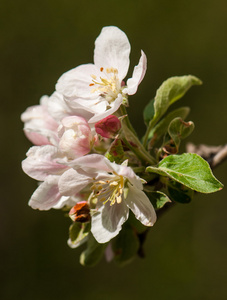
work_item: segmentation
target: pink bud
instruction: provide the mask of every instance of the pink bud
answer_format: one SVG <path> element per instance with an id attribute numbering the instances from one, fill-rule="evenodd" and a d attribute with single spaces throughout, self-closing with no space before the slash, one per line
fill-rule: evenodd
<path id="1" fill-rule="evenodd" d="M 92 140 L 92 134 L 89 125 L 85 119 L 81 117 L 77 116 L 68 116 L 61 120 L 62 125 L 60 125 L 58 129 L 59 139 L 60 137 L 59 145 L 59 149 L 69 158 L 73 159 L 84 155 L 90 152 Z"/>
<path id="2" fill-rule="evenodd" d="M 120 129 L 121 127 L 121 123 L 117 117 L 113 115 L 110 115 L 105 118 L 97 122 L 95 125 L 96 132 L 99 134 L 103 137 L 110 138 L 114 138 L 117 133 Z"/>

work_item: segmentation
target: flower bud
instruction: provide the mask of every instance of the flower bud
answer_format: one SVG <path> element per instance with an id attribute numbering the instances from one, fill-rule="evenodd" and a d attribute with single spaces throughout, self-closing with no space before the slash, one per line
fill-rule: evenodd
<path id="1" fill-rule="evenodd" d="M 91 217 L 90 216 L 90 212 L 89 203 L 88 205 L 87 201 L 80 201 L 82 202 L 78 202 L 75 206 L 74 205 L 71 209 L 69 213 L 70 218 L 75 222 L 79 222 L 84 223 L 90 221 Z"/>
<path id="2" fill-rule="evenodd" d="M 84 118 L 77 116 L 71 116 L 65 117 L 62 121 L 62 125 L 59 126 L 58 133 L 60 139 L 59 144 L 59 148 L 68 158 L 73 159 L 77 157 L 80 157 L 90 152 L 92 140 L 91 130 L 87 122 Z"/>
<path id="3" fill-rule="evenodd" d="M 118 118 L 114 115 L 110 115 L 105 118 L 97 122 L 95 125 L 96 132 L 102 136 L 102 137 L 109 138 L 114 138 L 116 134 L 117 134 L 121 127 L 121 123 Z"/>

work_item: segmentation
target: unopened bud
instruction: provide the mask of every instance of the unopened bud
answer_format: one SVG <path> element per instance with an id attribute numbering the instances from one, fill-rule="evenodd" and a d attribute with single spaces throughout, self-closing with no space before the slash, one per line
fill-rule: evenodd
<path id="1" fill-rule="evenodd" d="M 109 138 L 114 138 L 120 129 L 121 127 L 121 123 L 117 117 L 113 115 L 110 115 L 96 123 L 95 126 L 96 132 L 102 136 L 102 137 Z"/>
<path id="2" fill-rule="evenodd" d="M 75 206 L 73 206 L 69 212 L 69 215 L 71 219 L 75 222 L 80 222 L 82 223 L 89 222 L 91 218 L 90 214 L 90 210 L 89 205 L 87 201 L 80 201 L 82 202 L 78 202 Z"/>

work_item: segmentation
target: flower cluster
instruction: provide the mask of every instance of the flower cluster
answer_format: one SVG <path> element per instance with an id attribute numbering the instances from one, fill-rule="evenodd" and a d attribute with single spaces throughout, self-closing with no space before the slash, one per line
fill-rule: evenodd
<path id="1" fill-rule="evenodd" d="M 156 213 L 149 199 L 143 191 L 144 180 L 137 175 L 129 165 L 130 158 L 125 155 L 121 138 L 122 133 L 122 121 L 126 116 L 122 114 L 120 108 L 128 105 L 128 96 L 135 93 L 146 72 L 146 55 L 142 52 L 138 65 L 134 69 L 132 77 L 125 84 L 123 80 L 127 74 L 129 66 L 130 45 L 127 36 L 118 27 L 104 27 L 95 42 L 94 63 L 81 65 L 63 74 L 59 79 L 56 85 L 56 90 L 50 97 L 46 96 L 42 97 L 39 105 L 30 107 L 23 113 L 21 118 L 24 123 L 24 131 L 28 139 L 35 145 L 28 150 L 27 157 L 22 163 L 22 167 L 25 173 L 31 177 L 41 182 L 31 197 L 29 204 L 33 209 L 48 210 L 52 208 L 66 208 L 71 209 L 69 214 L 74 221 L 83 223 L 89 222 L 91 226 L 90 231 L 98 243 L 106 243 L 118 235 L 129 216 L 129 209 L 144 226 L 152 226 L 156 220 Z M 116 144 L 120 147 L 123 153 L 119 160 L 119 151 L 114 148 Z M 106 152 L 114 158 L 114 154 L 118 160 L 107 158 Z"/>
<path id="2" fill-rule="evenodd" d="M 126 109 L 129 103 L 128 96 L 135 94 L 146 72 L 147 63 L 145 54 L 142 50 L 138 65 L 134 67 L 132 77 L 125 81 L 129 66 L 130 44 L 126 35 L 118 27 L 104 27 L 95 42 L 94 63 L 81 65 L 63 74 L 58 80 L 55 92 L 49 97 L 43 95 L 39 105 L 29 107 L 21 116 L 24 126 L 25 135 L 34 145 L 27 153 L 27 157 L 22 163 L 23 172 L 40 182 L 38 187 L 32 195 L 29 204 L 33 209 L 46 210 L 53 208 L 65 210 L 73 222 L 70 227 L 68 243 L 73 249 L 87 242 L 87 247 L 80 257 L 80 262 L 84 265 L 93 265 L 98 262 L 105 251 L 107 260 L 114 260 L 121 264 L 129 261 L 138 254 L 143 257 L 143 243 L 148 230 L 156 221 L 156 213 L 168 203 L 174 202 L 187 203 L 192 199 L 193 191 L 208 193 L 222 189 L 222 185 L 213 175 L 207 162 L 196 154 L 188 153 L 177 155 L 181 141 L 194 130 L 194 122 L 184 122 L 190 110 L 187 106 L 168 112 L 169 107 L 183 96 L 191 86 L 202 84 L 199 79 L 191 75 L 168 78 L 160 87 L 155 96 L 144 109 L 144 120 L 147 128 L 142 140 L 138 137 L 129 120 Z"/>

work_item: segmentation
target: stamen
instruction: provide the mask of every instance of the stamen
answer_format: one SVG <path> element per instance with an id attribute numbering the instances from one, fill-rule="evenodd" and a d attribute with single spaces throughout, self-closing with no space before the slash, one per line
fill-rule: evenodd
<path id="1" fill-rule="evenodd" d="M 118 204 L 122 202 L 122 197 L 120 196 L 118 196 L 116 197 L 117 201 Z"/>
<path id="2" fill-rule="evenodd" d="M 91 75 L 92 81 L 93 82 L 89 84 L 90 87 L 95 86 L 90 92 L 93 93 L 97 92 L 99 93 L 101 97 L 105 98 L 106 101 L 110 103 L 114 101 L 117 97 L 119 93 L 121 93 L 122 88 L 118 76 L 118 71 L 117 69 L 112 67 L 110 68 L 105 68 L 101 67 L 99 72 L 103 72 L 103 77 L 100 76 L 98 79 L 97 76 L 93 74 Z M 109 74 L 113 74 L 110 78 Z"/>
<path id="3" fill-rule="evenodd" d="M 114 181 L 110 183 L 110 186 L 117 186 L 118 184 L 118 182 L 116 181 Z"/>

